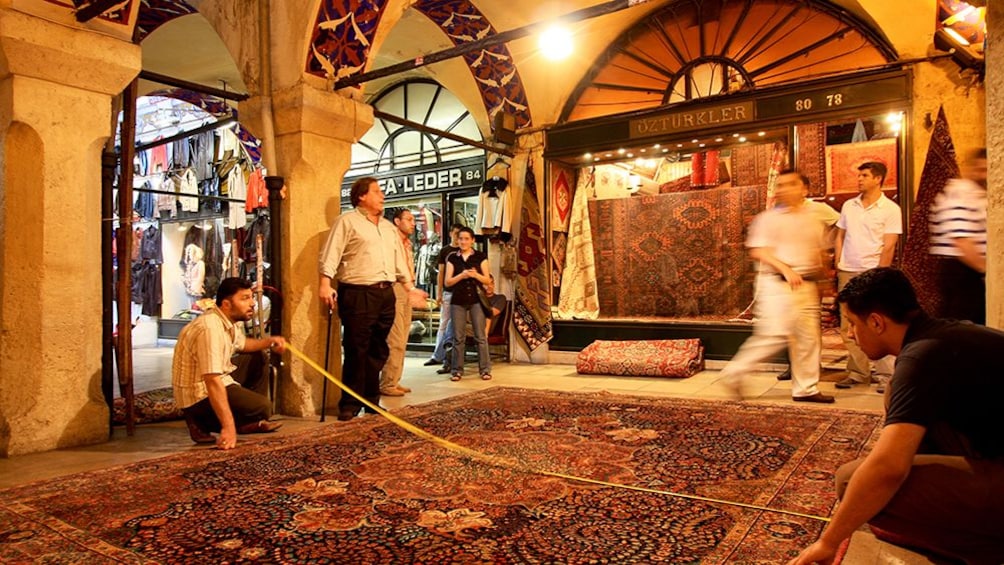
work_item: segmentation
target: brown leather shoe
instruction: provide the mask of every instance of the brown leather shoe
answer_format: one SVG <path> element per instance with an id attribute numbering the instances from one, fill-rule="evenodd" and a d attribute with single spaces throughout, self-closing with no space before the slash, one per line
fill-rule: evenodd
<path id="1" fill-rule="evenodd" d="M 834 403 L 836 399 L 832 396 L 826 395 L 822 393 L 817 393 L 809 396 L 793 397 L 793 400 L 797 402 L 829 403 Z"/>
<path id="2" fill-rule="evenodd" d="M 337 419 L 340 421 L 347 421 L 351 420 L 357 416 L 358 412 L 358 408 L 342 408 L 339 412 Z"/>
<path id="3" fill-rule="evenodd" d="M 405 392 L 395 387 L 391 388 L 380 388 L 380 394 L 386 396 L 393 396 L 397 397 L 404 396 Z"/>
<path id="4" fill-rule="evenodd" d="M 216 442 L 215 437 L 201 428 L 192 416 L 186 413 L 185 418 L 186 424 L 192 441 L 198 444 L 211 444 Z"/>
<path id="5" fill-rule="evenodd" d="M 399 384 L 395 387 L 399 390 L 404 393 L 408 393 L 412 392 L 412 389 L 408 387 Z"/>
<path id="6" fill-rule="evenodd" d="M 248 424 L 244 424 L 236 429 L 239 434 L 266 433 L 276 432 L 275 431 L 282 427 L 282 422 L 275 422 L 264 420 L 259 420 L 261 421 Z"/>

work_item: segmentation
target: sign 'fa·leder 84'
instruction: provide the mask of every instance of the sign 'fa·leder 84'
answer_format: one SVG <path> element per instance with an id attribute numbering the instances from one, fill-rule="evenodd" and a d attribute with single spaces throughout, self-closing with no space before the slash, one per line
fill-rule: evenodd
<path id="1" fill-rule="evenodd" d="M 345 202 L 349 200 L 350 187 L 353 181 L 361 176 L 374 176 L 388 198 L 419 193 L 434 193 L 480 187 L 484 180 L 485 158 L 477 158 L 439 164 L 429 167 L 421 167 L 367 175 L 355 175 L 344 180 L 341 189 L 341 200 Z"/>

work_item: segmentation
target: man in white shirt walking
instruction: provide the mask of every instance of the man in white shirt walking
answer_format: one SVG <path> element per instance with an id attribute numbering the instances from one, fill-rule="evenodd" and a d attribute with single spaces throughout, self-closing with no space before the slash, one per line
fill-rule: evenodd
<path id="1" fill-rule="evenodd" d="M 858 196 L 844 203 L 837 225 L 835 255 L 839 292 L 853 278 L 872 268 L 890 266 L 894 258 L 898 238 L 903 233 L 901 208 L 883 194 L 882 188 L 887 172 L 886 164 L 878 162 L 866 162 L 858 167 Z M 848 351 L 847 371 L 848 376 L 836 384 L 837 388 L 846 389 L 858 384 L 870 384 L 872 380 L 872 366 L 868 358 L 849 335 L 849 323 L 841 317 L 840 335 Z M 893 357 L 886 357 L 874 363 L 880 394 L 893 371 Z"/>

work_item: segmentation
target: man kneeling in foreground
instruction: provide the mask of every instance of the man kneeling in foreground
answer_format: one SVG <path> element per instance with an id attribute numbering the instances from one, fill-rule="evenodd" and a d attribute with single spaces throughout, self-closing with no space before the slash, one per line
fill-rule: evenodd
<path id="1" fill-rule="evenodd" d="M 223 450 L 236 447 L 236 434 L 274 432 L 282 423 L 268 421 L 271 416 L 271 403 L 265 395 L 241 386 L 238 381 L 248 384 L 261 376 L 263 366 L 260 352 L 269 348 L 280 354 L 285 351 L 285 340 L 280 335 L 259 339 L 246 337 L 242 328 L 235 323 L 251 320 L 254 309 L 254 299 L 250 282 L 237 278 L 227 278 L 221 282 L 216 297 L 217 305 L 185 326 L 179 334 L 173 357 L 172 378 L 175 402 L 183 410 L 192 440 L 198 443 L 211 443 L 215 440 L 208 432 L 220 432 L 215 444 Z M 254 355 L 241 355 L 232 360 L 235 351 Z"/>
<path id="2" fill-rule="evenodd" d="M 1004 395 L 1004 333 L 969 323 L 930 318 L 919 306 L 914 290 L 903 273 L 893 268 L 876 268 L 851 280 L 837 297 L 844 316 L 848 316 L 852 337 L 872 361 L 891 354 L 898 356 L 888 393 L 885 426 L 873 450 L 863 459 L 846 464 L 837 471 L 836 482 L 841 504 L 818 540 L 789 563 L 793 564 L 830 563 L 840 543 L 867 521 L 880 539 L 925 550 L 972 564 L 1004 564 L 1004 437 L 1000 425 L 1000 403 Z"/>

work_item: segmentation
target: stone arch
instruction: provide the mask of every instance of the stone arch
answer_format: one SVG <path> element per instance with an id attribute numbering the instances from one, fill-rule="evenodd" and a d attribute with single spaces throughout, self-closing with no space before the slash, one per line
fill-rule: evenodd
<path id="1" fill-rule="evenodd" d="M 379 28 L 386 24 L 380 21 L 389 6 L 388 0 L 322 0 L 312 33 L 305 69 L 307 73 L 331 79 L 340 78 L 363 72 L 369 63 Z M 517 127 L 528 127 L 532 122 L 528 100 L 517 68 L 507 46 L 501 45 L 463 56 L 478 87 L 483 103 L 490 120 L 499 110 L 515 114 Z M 496 31 L 487 18 L 470 0 L 419 0 L 412 6 L 432 21 L 457 45 L 495 34 Z"/>
<path id="2" fill-rule="evenodd" d="M 876 66 L 896 60 L 897 54 L 891 43 L 859 17 L 825 0 L 675 0 L 656 10 L 623 32 L 595 62 L 568 99 L 560 117 L 561 122 L 652 108 L 700 97 L 720 95 L 866 67 Z"/>

